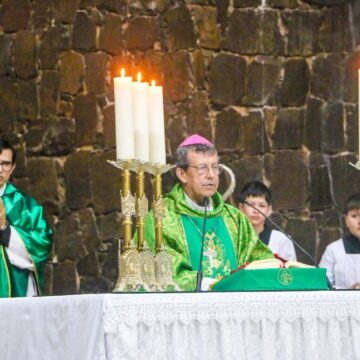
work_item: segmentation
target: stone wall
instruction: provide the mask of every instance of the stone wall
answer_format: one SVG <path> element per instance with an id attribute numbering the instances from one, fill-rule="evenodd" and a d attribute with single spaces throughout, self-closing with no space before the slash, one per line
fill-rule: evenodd
<path id="1" fill-rule="evenodd" d="M 270 185 L 274 195 L 275 219 L 308 250 L 318 258 L 326 245 L 341 235 L 341 209 L 347 196 L 359 189 L 360 173 L 348 164 L 355 161 L 358 149 L 357 70 L 360 65 L 360 6 L 358 1 L 334 0 L 87 0 L 1 0 L 0 7 L 0 135 L 9 138 L 20 152 L 14 180 L 15 185 L 32 194 L 45 206 L 47 215 L 55 231 L 53 252 L 46 269 L 48 294 L 61 294 L 111 291 L 117 276 L 117 251 L 121 228 L 119 189 L 120 173 L 105 161 L 115 158 L 113 89 L 111 80 L 124 66 L 131 75 L 142 69 L 147 81 L 154 78 L 164 86 L 167 144 L 169 159 L 177 145 L 187 134 L 198 132 L 213 140 L 221 151 L 222 161 L 233 168 L 238 184 L 237 193 L 246 181 L 260 179 Z M 165 179 L 167 190 L 174 179 L 170 173 Z"/>

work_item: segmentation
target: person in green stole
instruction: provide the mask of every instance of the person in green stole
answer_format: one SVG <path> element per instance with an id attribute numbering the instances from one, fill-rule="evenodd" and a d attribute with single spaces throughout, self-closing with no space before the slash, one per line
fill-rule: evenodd
<path id="1" fill-rule="evenodd" d="M 13 147 L 5 140 L 0 140 L 0 297 L 11 297 L 32 296 L 41 294 L 44 286 L 43 273 L 43 267 L 50 251 L 52 240 L 52 231 L 45 220 L 43 207 L 38 204 L 35 199 L 22 193 L 14 186 L 8 182 L 15 168 L 16 153 Z"/>
<path id="2" fill-rule="evenodd" d="M 165 250 L 172 256 L 174 280 L 182 290 L 191 291 L 196 289 L 197 274 L 200 268 L 203 274 L 201 285 L 201 290 L 207 290 L 212 283 L 225 276 L 242 264 L 256 260 L 273 257 L 272 253 L 259 239 L 247 217 L 241 213 L 239 209 L 225 203 L 221 195 L 217 192 L 221 168 L 217 151 L 212 142 L 196 134 L 191 136 L 179 145 L 176 154 L 176 174 L 180 182 L 176 184 L 170 192 L 164 195 L 166 214 L 163 220 L 163 242 Z M 153 213 L 151 210 L 145 220 L 145 238 L 151 250 L 155 250 L 155 230 Z M 202 240 L 204 238 L 202 262 L 200 267 Z M 204 202 L 205 197 L 209 202 L 205 209 Z M 206 214 L 206 223 L 204 220 Z"/>

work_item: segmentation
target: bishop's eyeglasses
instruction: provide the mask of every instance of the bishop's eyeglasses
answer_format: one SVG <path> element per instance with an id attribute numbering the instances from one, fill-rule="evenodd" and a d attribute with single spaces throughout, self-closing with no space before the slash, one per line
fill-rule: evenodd
<path id="1" fill-rule="evenodd" d="M 207 175 L 210 170 L 211 169 L 215 175 L 219 175 L 222 171 L 223 169 L 220 164 L 212 164 L 210 165 L 202 164 L 200 165 L 195 166 L 193 165 L 189 165 L 186 167 L 190 167 L 196 169 L 197 173 L 200 175 Z"/>

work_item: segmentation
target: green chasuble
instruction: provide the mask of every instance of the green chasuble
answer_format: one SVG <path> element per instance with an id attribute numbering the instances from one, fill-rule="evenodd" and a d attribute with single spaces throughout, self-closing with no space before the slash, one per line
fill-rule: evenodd
<path id="1" fill-rule="evenodd" d="M 248 219 L 240 210 L 224 202 L 222 197 L 218 192 L 212 198 L 214 207 L 212 211 L 207 212 L 203 259 L 203 277 L 219 278 L 229 274 L 231 270 L 249 261 L 273 257 L 272 253 L 263 242 L 259 240 Z M 200 265 L 201 239 L 204 221 L 204 212 L 193 209 L 188 203 L 179 182 L 164 198 L 166 209 L 166 214 L 163 220 L 163 241 L 166 249 L 173 259 L 173 265 L 174 279 L 181 289 L 192 292 L 196 287 L 196 276 Z M 145 219 L 145 238 L 151 250 L 155 251 L 155 232 L 153 212 L 151 210 Z"/>
<path id="2" fill-rule="evenodd" d="M 20 192 L 12 184 L 7 184 L 5 191 L 2 197 L 6 211 L 6 217 L 8 222 L 18 233 L 35 267 L 34 276 L 39 294 L 43 289 L 44 285 L 43 274 L 43 266 L 49 254 L 52 240 L 51 237 L 52 232 L 47 223 L 44 216 L 43 207 L 37 203 L 35 199 Z M 29 272 L 28 270 L 21 269 L 11 264 L 6 253 L 6 248 L 0 245 L 0 297 L 26 296 Z"/>

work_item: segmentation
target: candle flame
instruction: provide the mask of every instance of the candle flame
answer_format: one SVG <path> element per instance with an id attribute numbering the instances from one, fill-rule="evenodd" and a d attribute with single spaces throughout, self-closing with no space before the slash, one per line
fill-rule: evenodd
<path id="1" fill-rule="evenodd" d="M 152 80 L 151 83 L 152 86 L 155 86 L 156 85 L 155 80 Z"/>
<path id="2" fill-rule="evenodd" d="M 121 77 L 125 77 L 125 72 L 124 68 L 122 68 L 120 74 L 121 72 Z"/>
<path id="3" fill-rule="evenodd" d="M 140 82 L 141 82 L 142 77 L 141 72 L 138 72 L 137 77 L 137 81 Z"/>

